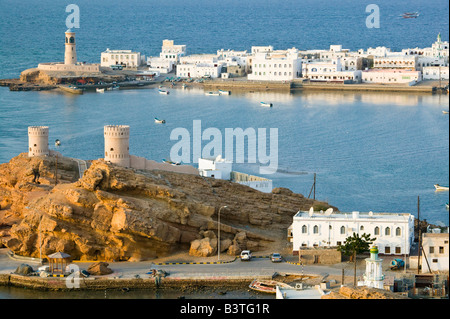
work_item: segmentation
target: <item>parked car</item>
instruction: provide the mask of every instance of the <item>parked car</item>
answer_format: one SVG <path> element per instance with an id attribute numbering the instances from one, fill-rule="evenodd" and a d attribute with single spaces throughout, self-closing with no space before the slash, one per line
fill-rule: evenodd
<path id="1" fill-rule="evenodd" d="M 241 261 L 250 261 L 252 257 L 251 251 L 249 250 L 243 250 L 240 255 Z"/>
<path id="2" fill-rule="evenodd" d="M 271 261 L 274 262 L 280 262 L 282 261 L 282 257 L 281 254 L 277 253 L 273 253 L 271 257 Z"/>

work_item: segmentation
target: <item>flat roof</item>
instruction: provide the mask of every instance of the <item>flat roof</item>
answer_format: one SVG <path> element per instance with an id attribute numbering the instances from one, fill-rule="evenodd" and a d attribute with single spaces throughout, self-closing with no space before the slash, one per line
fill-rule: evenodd
<path id="1" fill-rule="evenodd" d="M 312 217 L 308 211 L 299 211 L 295 214 L 294 219 L 353 219 L 353 212 L 344 212 L 334 211 L 330 214 L 326 214 L 325 212 L 313 212 Z M 368 219 L 372 220 L 376 219 L 378 220 L 382 219 L 393 220 L 408 220 L 411 216 L 414 217 L 414 216 L 408 213 L 394 213 L 382 212 L 378 213 L 372 212 L 355 212 L 359 214 L 358 215 L 357 219 Z"/>

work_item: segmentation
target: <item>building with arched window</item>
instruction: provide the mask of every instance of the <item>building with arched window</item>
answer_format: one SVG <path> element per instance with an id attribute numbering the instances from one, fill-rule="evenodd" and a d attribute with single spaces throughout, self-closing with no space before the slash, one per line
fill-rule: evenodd
<path id="1" fill-rule="evenodd" d="M 414 239 L 414 216 L 408 213 L 393 213 L 353 212 L 349 213 L 343 212 L 333 212 L 329 211 L 311 212 L 300 211 L 293 217 L 293 223 L 289 229 L 292 236 L 291 240 L 293 244 L 293 254 L 296 255 L 301 247 L 335 247 L 344 243 L 347 237 L 352 236 L 354 232 L 360 235 L 365 233 L 376 238 L 373 244 L 377 245 L 380 254 L 387 255 L 409 255 L 411 245 Z"/>

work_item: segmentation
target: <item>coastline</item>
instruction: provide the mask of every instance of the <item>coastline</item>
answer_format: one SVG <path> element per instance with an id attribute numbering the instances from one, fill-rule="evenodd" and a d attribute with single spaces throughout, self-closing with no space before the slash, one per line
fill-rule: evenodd
<path id="1" fill-rule="evenodd" d="M 257 81 L 235 78 L 237 79 L 220 80 L 222 79 L 208 80 L 202 83 L 188 83 L 188 86 L 202 87 L 204 91 L 225 90 L 247 92 L 258 91 L 297 92 L 312 90 L 323 91 L 367 92 L 392 92 L 396 93 L 443 94 L 447 94 L 446 90 L 438 88 L 436 81 L 423 81 L 413 86 L 389 84 L 354 84 L 332 83 L 321 82 L 305 83 L 298 81 L 293 81 L 289 82 L 283 81 L 279 82 L 271 81 Z M 0 86 L 5 86 L 9 87 L 11 91 L 35 91 L 59 89 L 57 85 L 38 83 L 24 82 L 19 79 L 0 79 Z M 164 85 L 164 80 L 156 80 L 154 81 L 145 81 L 119 82 L 120 89 L 140 89 L 150 87 L 157 85 Z M 94 90 L 97 88 L 105 88 L 111 86 L 110 84 L 100 85 L 80 86 L 80 88 L 88 90 Z M 448 81 L 444 81 L 443 85 L 448 85 Z M 182 81 L 175 84 L 187 82 Z M 174 88 L 179 87 L 176 84 Z"/>

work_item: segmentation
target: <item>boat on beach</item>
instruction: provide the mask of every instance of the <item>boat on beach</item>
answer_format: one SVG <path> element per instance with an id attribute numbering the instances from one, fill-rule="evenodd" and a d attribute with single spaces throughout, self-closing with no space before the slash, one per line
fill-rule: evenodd
<path id="1" fill-rule="evenodd" d="M 155 123 L 162 124 L 166 123 L 166 121 L 164 120 L 159 119 L 155 117 L 154 119 Z"/>
<path id="2" fill-rule="evenodd" d="M 256 291 L 275 294 L 276 292 L 276 288 L 277 286 L 285 288 L 291 288 L 291 286 L 287 284 L 281 282 L 270 280 L 259 280 L 255 279 L 250 283 L 249 288 Z"/>
<path id="3" fill-rule="evenodd" d="M 96 92 L 99 93 L 104 93 L 105 91 L 105 89 L 103 88 L 96 88 Z"/>
<path id="4" fill-rule="evenodd" d="M 75 86 L 69 85 L 60 85 L 57 87 L 64 91 L 74 94 L 83 94 L 83 89 L 79 88 Z"/>
<path id="5" fill-rule="evenodd" d="M 438 184 L 435 184 L 434 186 L 437 192 L 438 191 L 449 191 L 449 187 L 447 186 L 442 186 Z"/>
<path id="6" fill-rule="evenodd" d="M 163 94 L 168 95 L 169 93 L 169 91 L 165 90 L 159 89 L 159 94 Z"/>
<path id="7" fill-rule="evenodd" d="M 274 105 L 272 103 L 262 102 L 260 102 L 260 105 L 263 106 L 267 107 L 271 107 Z"/>

